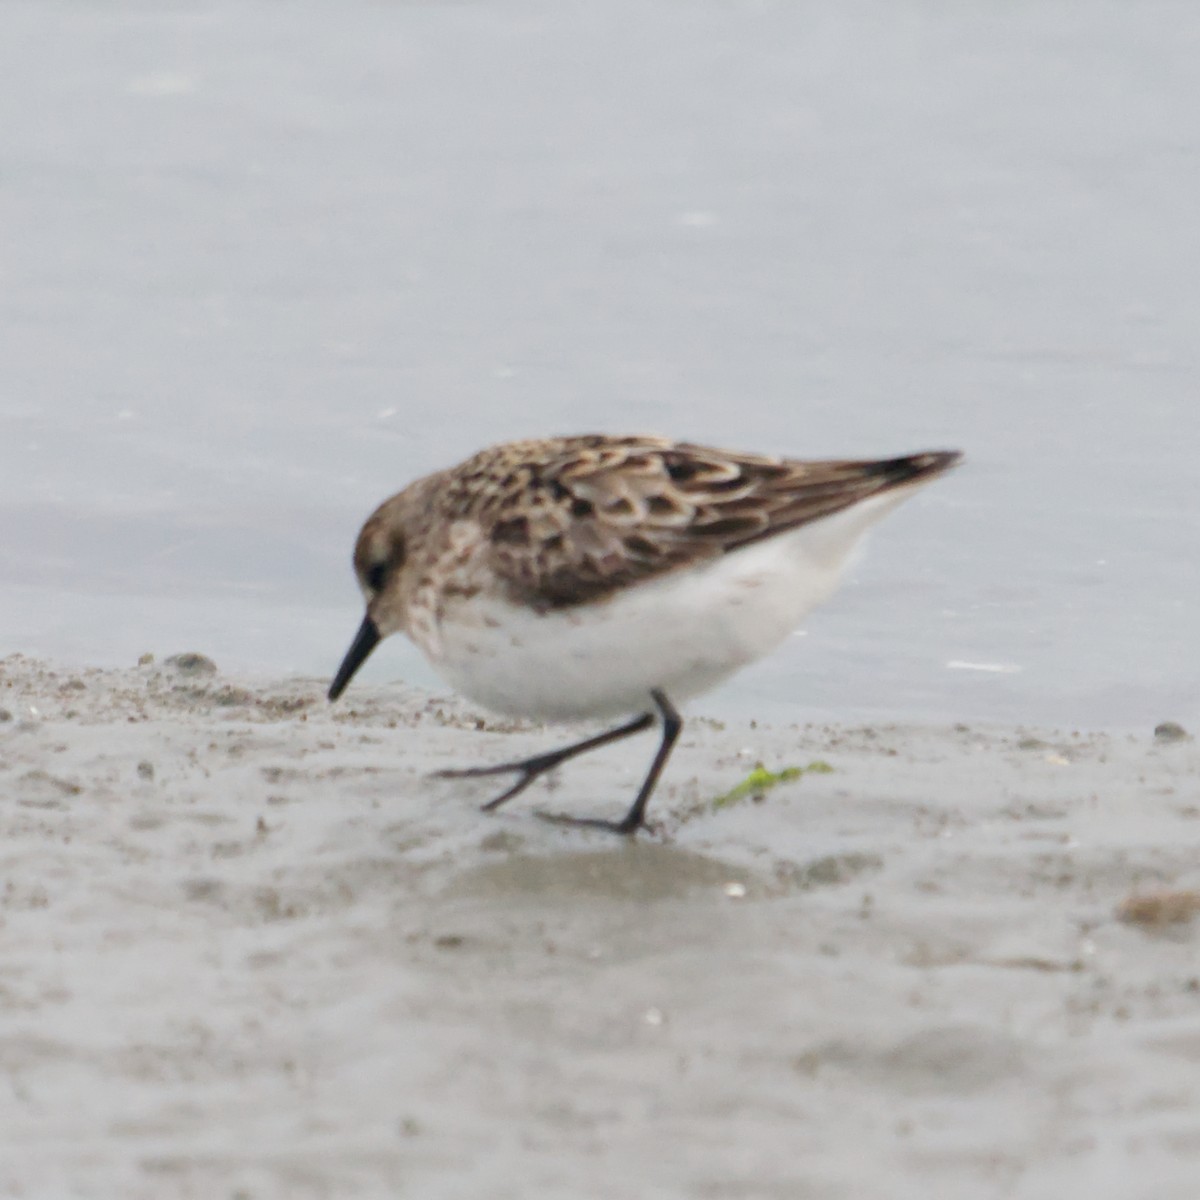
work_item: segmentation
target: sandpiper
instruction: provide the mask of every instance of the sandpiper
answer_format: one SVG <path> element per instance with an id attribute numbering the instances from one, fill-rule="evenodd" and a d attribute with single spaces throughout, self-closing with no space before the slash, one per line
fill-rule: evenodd
<path id="1" fill-rule="evenodd" d="M 644 825 L 647 803 L 683 724 L 676 705 L 708 689 L 777 646 L 833 590 L 867 529 L 908 496 L 958 463 L 958 451 L 933 451 L 874 461 L 802 461 L 729 451 L 647 436 L 588 435 L 516 441 L 487 448 L 459 465 L 419 479 L 378 507 L 361 528 L 353 562 L 366 603 L 366 615 L 328 691 L 334 701 L 381 639 L 399 631 L 411 638 L 442 677 L 466 698 L 499 713 L 553 722 L 626 717 L 626 722 L 577 743 L 523 760 L 437 774 L 450 778 L 515 774 L 513 784 L 482 807 L 492 812 L 546 772 L 573 757 L 660 724 L 659 748 L 627 814 L 619 821 L 542 814 L 548 819 L 631 834 Z"/>

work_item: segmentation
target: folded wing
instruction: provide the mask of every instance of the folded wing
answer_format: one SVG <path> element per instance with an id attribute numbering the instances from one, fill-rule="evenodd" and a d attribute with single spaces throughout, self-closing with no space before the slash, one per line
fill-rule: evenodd
<path id="1" fill-rule="evenodd" d="M 526 461 L 521 486 L 477 514 L 492 540 L 492 565 L 519 600 L 544 610 L 560 609 L 602 598 L 620 588 L 693 565 L 834 514 L 872 496 L 940 474 L 959 460 L 955 452 L 929 452 L 886 460 L 805 462 L 752 455 L 651 438 L 563 438 L 536 462 Z"/>

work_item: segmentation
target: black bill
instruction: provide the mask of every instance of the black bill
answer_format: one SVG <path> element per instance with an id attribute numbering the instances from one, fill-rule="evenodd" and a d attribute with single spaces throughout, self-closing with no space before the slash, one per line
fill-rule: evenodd
<path id="1" fill-rule="evenodd" d="M 328 693 L 328 700 L 333 701 L 337 700 L 354 675 L 381 639 L 378 628 L 369 615 L 364 619 L 331 684 Z"/>

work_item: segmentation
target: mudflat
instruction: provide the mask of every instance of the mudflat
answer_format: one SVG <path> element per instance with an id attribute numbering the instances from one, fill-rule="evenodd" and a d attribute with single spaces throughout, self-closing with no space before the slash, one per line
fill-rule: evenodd
<path id="1" fill-rule="evenodd" d="M 492 817 L 478 812 L 490 781 L 430 781 L 435 769 L 514 759 L 559 743 L 564 731 L 489 722 L 454 700 L 395 687 L 357 689 L 331 708 L 320 680 L 230 680 L 197 654 L 123 670 L 75 669 L 10 656 L 0 667 L 0 1195 L 19 1197 L 567 1197 L 1069 1197 L 1195 1200 L 1200 1163 L 1200 749 L 1182 729 L 1109 733 L 1006 728 L 737 724 L 691 719 L 649 813 L 657 829 L 632 841 L 538 821 L 533 810 L 620 816 L 654 748 L 651 736 L 578 760 Z"/>

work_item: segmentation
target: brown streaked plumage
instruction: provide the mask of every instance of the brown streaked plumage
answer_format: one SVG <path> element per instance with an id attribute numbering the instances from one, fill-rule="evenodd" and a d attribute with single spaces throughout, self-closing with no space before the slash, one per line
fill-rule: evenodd
<path id="1" fill-rule="evenodd" d="M 369 608 L 361 630 L 329 690 L 334 699 L 380 638 L 402 629 L 460 690 L 492 708 L 553 719 L 643 709 L 631 724 L 562 752 L 481 772 L 518 771 L 519 783 L 494 802 L 501 803 L 565 757 L 647 726 L 657 709 L 665 730 L 659 758 L 620 831 L 636 829 L 679 720 L 668 696 L 694 694 L 760 655 L 830 591 L 865 528 L 917 486 L 955 465 L 957 452 L 929 452 L 884 460 L 801 461 L 721 450 L 654 437 L 588 435 L 512 442 L 485 449 L 458 466 L 418 480 L 380 506 L 362 528 L 353 560 Z"/>

